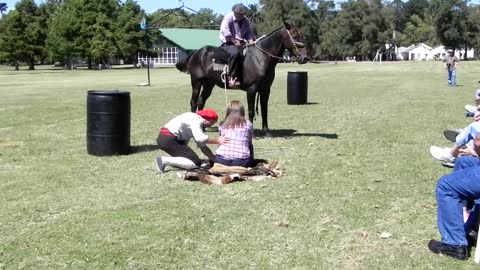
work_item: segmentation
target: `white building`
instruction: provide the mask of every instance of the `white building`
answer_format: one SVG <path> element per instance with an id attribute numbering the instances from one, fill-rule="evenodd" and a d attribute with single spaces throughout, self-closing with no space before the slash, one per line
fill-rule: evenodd
<path id="1" fill-rule="evenodd" d="M 446 48 L 445 50 L 444 46 L 439 46 L 434 48 L 433 48 L 431 52 L 431 59 L 442 59 L 446 54 Z M 465 50 L 461 49 L 463 50 L 456 50 L 454 53 L 455 56 L 460 59 L 464 59 Z M 472 49 L 468 50 L 467 51 L 467 58 L 473 58 L 474 56 L 474 50 Z"/>
<path id="2" fill-rule="evenodd" d="M 399 47 L 396 51 L 396 55 L 398 60 L 407 60 L 411 61 L 428 60 L 434 60 L 441 59 L 448 53 L 444 46 L 440 46 L 433 48 L 423 43 L 421 43 L 416 45 L 415 44 L 408 47 Z M 465 50 L 456 50 L 455 55 L 460 59 L 464 59 Z M 474 58 L 474 51 L 475 50 L 471 49 L 466 52 L 467 54 L 467 58 Z"/>
<path id="3" fill-rule="evenodd" d="M 417 60 L 429 60 L 429 56 L 432 49 L 433 48 L 423 43 L 419 43 L 421 44 L 415 45 L 415 44 L 408 47 L 400 47 L 398 48 L 397 57 L 398 60 L 408 60 L 412 61 Z"/>

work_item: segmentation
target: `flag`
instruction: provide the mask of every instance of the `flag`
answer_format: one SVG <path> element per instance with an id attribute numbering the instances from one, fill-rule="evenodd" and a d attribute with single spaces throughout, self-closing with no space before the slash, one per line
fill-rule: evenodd
<path id="1" fill-rule="evenodd" d="M 147 27 L 146 17 L 144 16 L 141 21 L 140 24 L 140 28 L 143 30 L 145 30 Z"/>

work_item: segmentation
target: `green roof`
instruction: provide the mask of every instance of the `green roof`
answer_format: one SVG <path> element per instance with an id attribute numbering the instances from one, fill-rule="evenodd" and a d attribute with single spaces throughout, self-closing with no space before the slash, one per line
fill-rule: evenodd
<path id="1" fill-rule="evenodd" d="M 163 28 L 165 29 L 160 29 L 161 35 L 170 41 L 174 43 L 185 50 L 194 50 L 199 49 L 206 45 L 215 46 L 220 46 L 221 44 L 219 37 L 219 30 L 190 29 L 178 28 Z"/>

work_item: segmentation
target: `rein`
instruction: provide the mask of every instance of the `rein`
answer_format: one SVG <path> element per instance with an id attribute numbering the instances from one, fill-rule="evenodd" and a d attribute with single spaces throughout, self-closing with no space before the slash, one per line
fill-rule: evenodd
<path id="1" fill-rule="evenodd" d="M 281 60 L 282 60 L 290 61 L 291 60 L 284 57 L 280 57 L 273 55 L 273 54 L 266 51 L 257 44 L 257 42 L 255 42 L 255 47 L 265 54 L 266 54 L 271 57 Z M 287 32 L 294 47 L 295 52 L 298 52 L 298 48 L 297 43 L 293 38 L 289 31 L 287 29 Z M 256 41 L 259 41 L 264 38 L 265 38 L 265 35 L 263 35 Z"/>

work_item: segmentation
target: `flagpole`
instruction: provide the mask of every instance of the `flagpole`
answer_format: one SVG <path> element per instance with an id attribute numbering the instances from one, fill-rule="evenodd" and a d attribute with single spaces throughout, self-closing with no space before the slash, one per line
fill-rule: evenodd
<path id="1" fill-rule="evenodd" d="M 146 49 L 147 65 L 147 70 L 148 82 L 147 86 L 150 86 L 150 59 L 148 55 L 148 27 L 145 31 L 145 43 Z"/>
<path id="2" fill-rule="evenodd" d="M 150 60 L 148 52 L 148 30 L 149 28 L 147 24 L 146 18 L 145 14 L 140 24 L 140 28 L 145 31 L 145 41 L 144 39 L 145 45 L 145 56 L 147 59 L 147 70 L 148 82 L 146 85 L 146 86 L 150 86 Z"/>

